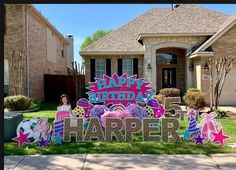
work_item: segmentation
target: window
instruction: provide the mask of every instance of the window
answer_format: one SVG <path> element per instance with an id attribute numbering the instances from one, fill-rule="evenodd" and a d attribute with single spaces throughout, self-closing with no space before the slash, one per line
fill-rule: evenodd
<path id="1" fill-rule="evenodd" d="M 123 73 L 128 73 L 126 74 L 130 76 L 133 75 L 133 59 L 123 59 L 122 66 Z"/>
<path id="2" fill-rule="evenodd" d="M 158 53 L 157 56 L 157 63 L 160 64 L 177 64 L 177 55 L 169 53 Z"/>
<path id="3" fill-rule="evenodd" d="M 95 62 L 95 76 L 99 78 L 102 78 L 104 73 L 105 75 L 106 73 L 106 59 L 96 59 Z"/>

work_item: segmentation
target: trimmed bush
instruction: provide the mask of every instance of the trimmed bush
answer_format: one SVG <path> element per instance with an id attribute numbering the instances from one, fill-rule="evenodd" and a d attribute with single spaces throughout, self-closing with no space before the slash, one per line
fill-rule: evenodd
<path id="1" fill-rule="evenodd" d="M 180 95 L 180 89 L 174 88 L 165 88 L 161 89 L 159 94 L 165 97 L 179 97 Z"/>
<path id="2" fill-rule="evenodd" d="M 33 103 L 32 99 L 31 99 L 28 97 L 22 95 L 19 95 L 15 96 L 9 96 L 4 98 L 4 107 L 12 111 L 27 110 L 32 103 Z"/>
<path id="3" fill-rule="evenodd" d="M 186 104 L 189 108 L 197 110 L 201 110 L 204 109 L 205 105 L 206 107 L 206 102 L 204 98 L 204 96 L 201 92 L 197 91 L 199 92 L 194 91 L 190 91 L 186 93 L 184 99 L 184 100 Z"/>
<path id="4" fill-rule="evenodd" d="M 180 95 L 180 89 L 174 88 L 165 88 L 161 89 L 158 95 L 153 95 L 155 96 L 151 97 L 157 100 L 158 100 L 159 103 L 164 103 L 164 98 L 167 97 L 179 97 Z"/>

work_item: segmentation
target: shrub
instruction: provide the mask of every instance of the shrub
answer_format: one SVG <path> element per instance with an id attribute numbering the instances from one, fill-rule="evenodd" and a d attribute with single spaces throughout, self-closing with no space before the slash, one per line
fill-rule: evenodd
<path id="1" fill-rule="evenodd" d="M 179 97 L 180 95 L 180 89 L 174 88 L 164 88 L 162 89 L 161 89 L 158 95 L 154 95 L 153 98 L 157 100 L 158 100 L 159 103 L 164 103 L 164 98 L 167 97 Z"/>
<path id="2" fill-rule="evenodd" d="M 197 88 L 188 88 L 184 96 L 183 97 L 184 102 L 185 100 L 185 95 L 190 92 L 199 92 L 201 91 Z"/>
<path id="3" fill-rule="evenodd" d="M 222 118 L 222 117 L 226 117 L 226 112 L 222 110 L 219 109 L 216 111 L 217 117 Z"/>
<path id="4" fill-rule="evenodd" d="M 184 99 L 185 102 L 188 107 L 193 109 L 198 110 L 204 109 L 205 105 L 206 107 L 206 102 L 202 93 L 200 92 L 192 91 L 190 91 L 186 93 Z"/>
<path id="5" fill-rule="evenodd" d="M 31 102 L 28 108 L 28 110 L 33 110 L 38 109 L 39 111 L 40 107 L 40 103 L 36 102 Z"/>
<path id="6" fill-rule="evenodd" d="M 180 89 L 174 88 L 165 88 L 161 89 L 159 94 L 165 97 L 179 97 L 180 95 Z"/>
<path id="7" fill-rule="evenodd" d="M 189 88 L 188 87 L 187 92 L 199 92 L 201 91 L 197 88 Z"/>
<path id="8" fill-rule="evenodd" d="M 31 104 L 32 103 L 33 103 L 32 99 L 31 99 L 28 97 L 22 95 L 18 95 L 16 96 L 9 96 L 4 98 L 4 107 L 10 110 L 14 111 L 23 110 L 27 110 Z"/>

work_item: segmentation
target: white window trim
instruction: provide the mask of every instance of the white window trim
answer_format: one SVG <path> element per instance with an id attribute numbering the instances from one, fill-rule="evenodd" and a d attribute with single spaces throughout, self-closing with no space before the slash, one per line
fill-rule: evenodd
<path id="1" fill-rule="evenodd" d="M 104 66 L 105 73 L 103 74 L 106 74 L 106 66 L 107 68 L 106 63 L 106 59 L 95 59 L 95 77 L 98 77 L 97 72 L 97 60 L 105 60 L 105 68 Z M 102 74 L 102 76 L 103 76 L 103 75 Z M 101 77 L 100 76 L 100 78 L 101 78 Z"/>
<path id="2" fill-rule="evenodd" d="M 126 58 L 122 59 L 122 72 L 123 74 L 126 73 L 130 76 L 133 75 L 133 58 Z M 131 60 L 131 75 L 129 75 L 126 71 L 125 73 L 124 68 L 125 60 Z"/>

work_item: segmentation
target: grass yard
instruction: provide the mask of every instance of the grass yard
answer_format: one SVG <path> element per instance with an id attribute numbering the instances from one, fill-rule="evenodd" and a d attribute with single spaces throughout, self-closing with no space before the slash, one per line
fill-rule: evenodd
<path id="1" fill-rule="evenodd" d="M 212 144 L 208 143 L 203 145 L 197 145 L 189 141 L 184 141 L 180 143 L 166 142 L 141 142 L 141 136 L 142 135 L 138 134 L 134 137 L 134 141 L 130 142 L 92 142 L 76 143 L 74 140 L 70 143 L 63 143 L 60 145 L 51 143 L 45 148 L 40 148 L 37 144 L 29 145 L 25 145 L 21 148 L 18 147 L 17 142 L 4 142 L 4 155 L 16 155 L 49 154 L 68 154 L 91 153 L 108 153 L 147 154 L 207 154 L 205 155 L 216 153 L 236 153 L 236 148 L 232 148 L 227 146 L 222 147 L 217 144 Z M 224 129 L 223 133 L 232 137 L 225 142 L 227 143 L 236 143 L 236 119 L 218 119 L 217 121 L 221 122 Z M 54 120 L 56 109 L 55 111 L 56 105 L 52 105 L 49 109 L 42 109 L 46 111 L 27 113 L 24 114 L 24 119 L 28 119 L 34 117 L 48 117 L 51 124 Z M 188 121 L 186 120 L 180 122 L 180 126 L 179 133 L 183 132 L 188 125 Z"/>

